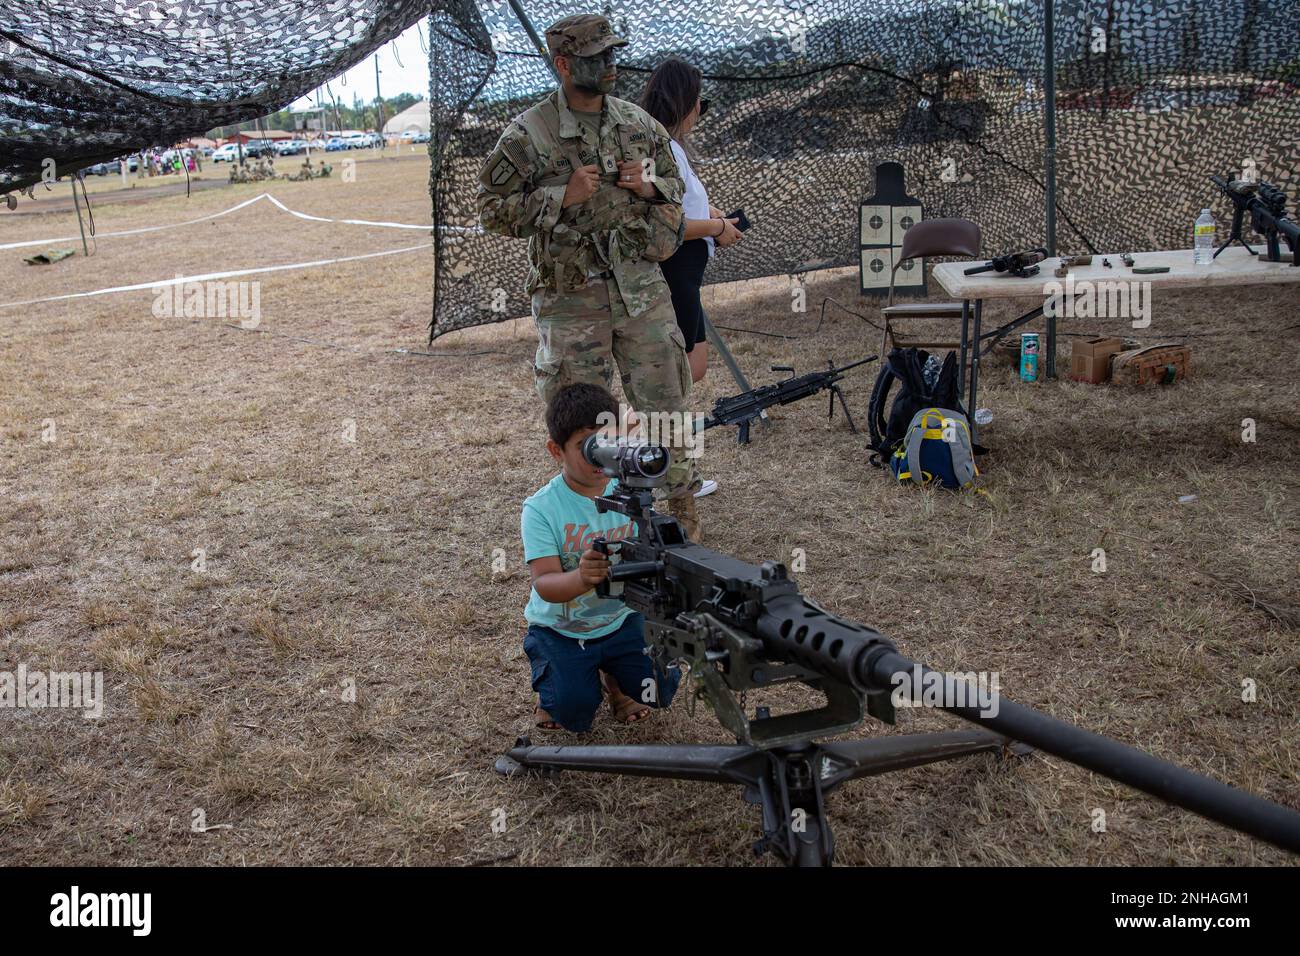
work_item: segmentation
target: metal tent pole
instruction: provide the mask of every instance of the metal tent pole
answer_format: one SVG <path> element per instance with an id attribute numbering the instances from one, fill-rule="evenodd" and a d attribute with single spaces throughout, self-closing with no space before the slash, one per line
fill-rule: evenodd
<path id="1" fill-rule="evenodd" d="M 1045 63 L 1044 68 L 1046 156 L 1046 243 L 1049 256 L 1057 256 L 1056 213 L 1056 124 L 1054 34 L 1054 0 L 1044 0 Z M 1046 378 L 1056 379 L 1056 317 L 1053 309 L 1053 314 L 1047 318 L 1048 338 Z"/>
<path id="2" fill-rule="evenodd" d="M 751 387 L 730 350 L 721 335 L 713 325 L 706 314 L 702 312 L 702 319 L 707 339 L 718 352 L 740 389 L 745 392 L 751 391 Z M 765 409 L 759 416 L 765 425 L 769 422 Z"/>
<path id="3" fill-rule="evenodd" d="M 72 189 L 72 196 L 78 219 L 81 241 L 83 248 L 83 256 L 89 257 L 89 252 L 85 232 L 85 228 L 76 189 L 78 181 L 78 173 L 75 172 L 69 177 Z M 85 194 L 84 180 L 81 180 L 83 192 Z M 87 195 L 86 199 L 88 210 L 89 208 L 89 201 Z"/>
<path id="4" fill-rule="evenodd" d="M 557 84 L 561 83 L 560 78 L 550 57 L 549 53 L 532 24 L 530 19 L 524 10 L 519 0 L 508 0 L 510 6 L 551 72 Z"/>
<path id="5" fill-rule="evenodd" d="M 380 90 L 380 68 L 378 56 L 378 52 L 375 52 L 374 61 L 376 77 L 376 102 L 377 124 L 377 132 L 382 138 L 384 135 L 384 115 L 382 97 Z"/>
<path id="6" fill-rule="evenodd" d="M 1054 43 L 1054 0 L 1044 0 L 1045 60 L 1044 69 L 1045 123 L 1046 145 L 1046 237 L 1049 256 L 1057 256 L 1056 233 L 1056 129 Z"/>

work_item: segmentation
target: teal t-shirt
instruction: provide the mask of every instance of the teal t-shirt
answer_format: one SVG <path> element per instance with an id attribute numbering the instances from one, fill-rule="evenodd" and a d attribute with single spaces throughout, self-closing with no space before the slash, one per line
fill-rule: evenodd
<path id="1" fill-rule="evenodd" d="M 597 513 L 594 500 L 572 491 L 560 474 L 523 502 L 521 526 L 525 562 L 548 556 L 558 556 L 565 572 L 576 569 L 582 554 L 589 549 L 594 538 L 600 536 L 616 541 L 636 534 L 631 518 L 616 512 Z M 547 603 L 532 589 L 525 611 L 526 622 L 548 627 L 566 636 L 584 640 L 602 637 L 618 629 L 631 611 L 621 600 L 598 597 L 593 589 L 564 604 Z M 609 493 L 616 483 L 612 478 L 604 492 Z"/>

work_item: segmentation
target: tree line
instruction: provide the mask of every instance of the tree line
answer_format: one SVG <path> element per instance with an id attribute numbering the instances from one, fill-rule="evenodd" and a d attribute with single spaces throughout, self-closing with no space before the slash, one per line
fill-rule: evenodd
<path id="1" fill-rule="evenodd" d="M 295 131 L 304 129 L 308 121 L 320 115 L 327 129 L 380 130 L 380 116 L 385 122 L 423 98 L 410 93 L 402 93 L 392 97 L 384 97 L 381 102 L 375 99 L 364 103 L 355 93 L 352 106 L 346 105 L 323 94 L 318 99 L 324 114 L 293 112 L 283 109 L 260 118 L 261 128 L 267 130 Z M 207 138 L 224 139 L 234 136 L 238 132 L 257 133 L 259 120 L 250 120 L 242 123 L 217 127 L 207 132 Z"/>

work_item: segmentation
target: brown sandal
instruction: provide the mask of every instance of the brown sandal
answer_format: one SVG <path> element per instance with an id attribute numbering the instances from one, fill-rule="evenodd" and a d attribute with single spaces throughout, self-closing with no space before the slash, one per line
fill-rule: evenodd
<path id="1" fill-rule="evenodd" d="M 548 713 L 538 705 L 534 708 L 534 717 L 535 727 L 540 730 L 549 731 L 556 731 L 564 729 L 561 725 L 552 719 Z"/>
<path id="2" fill-rule="evenodd" d="M 614 719 L 623 724 L 631 724 L 643 721 L 650 716 L 651 708 L 647 705 L 638 701 L 622 692 L 615 681 L 606 674 L 602 673 L 602 684 L 605 696 L 609 704 Z"/>
<path id="3" fill-rule="evenodd" d="M 652 710 L 648 705 L 641 703 L 623 694 L 620 701 L 611 695 L 609 700 L 612 713 L 616 720 L 624 724 L 634 724 L 649 718 Z"/>

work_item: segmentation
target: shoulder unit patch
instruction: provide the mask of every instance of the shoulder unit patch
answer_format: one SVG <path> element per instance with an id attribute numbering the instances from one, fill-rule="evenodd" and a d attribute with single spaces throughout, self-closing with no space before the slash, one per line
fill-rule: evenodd
<path id="1" fill-rule="evenodd" d="M 512 162 L 503 155 L 492 169 L 489 177 L 491 185 L 498 187 L 506 185 L 518 172 Z"/>

